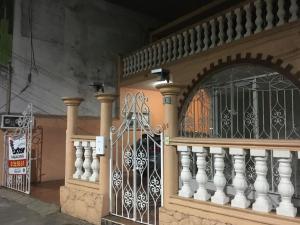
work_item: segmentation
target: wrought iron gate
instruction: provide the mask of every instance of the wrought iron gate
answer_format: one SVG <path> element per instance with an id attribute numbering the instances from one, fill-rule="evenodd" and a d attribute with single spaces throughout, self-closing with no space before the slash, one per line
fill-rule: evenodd
<path id="1" fill-rule="evenodd" d="M 33 105 L 29 104 L 18 121 L 19 127 L 13 132 L 6 132 L 4 139 L 4 163 L 3 185 L 8 188 L 28 194 L 30 194 L 31 170 L 31 155 L 32 133 L 32 129 L 34 120 L 32 110 L 32 106 Z M 19 149 L 14 149 L 12 140 L 19 140 L 21 139 L 25 139 L 24 143 L 25 143 L 25 154 L 24 166 L 25 170 L 19 174 L 9 172 L 9 147 L 14 151 L 24 151 Z M 21 165 L 14 165 L 17 166 L 23 166 Z"/>
<path id="2" fill-rule="evenodd" d="M 142 92 L 135 94 L 128 94 L 125 98 L 125 103 L 121 113 L 123 121 L 119 128 L 112 127 L 110 135 L 110 212 L 115 215 L 146 224 L 157 224 L 158 218 L 158 209 L 161 205 L 162 195 L 162 187 L 163 179 L 161 171 L 163 160 L 163 135 L 162 128 L 152 129 L 149 124 L 149 108 L 146 103 L 147 99 Z"/>

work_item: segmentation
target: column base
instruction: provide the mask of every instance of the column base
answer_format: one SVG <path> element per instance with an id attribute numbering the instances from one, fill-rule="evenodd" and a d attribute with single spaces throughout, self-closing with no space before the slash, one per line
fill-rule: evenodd
<path id="1" fill-rule="evenodd" d="M 211 195 L 205 190 L 203 190 L 199 191 L 198 189 L 197 193 L 194 194 L 194 199 L 204 201 L 208 201 L 211 197 Z"/>
<path id="2" fill-rule="evenodd" d="M 252 208 L 255 212 L 256 211 L 267 213 L 271 211 L 272 209 L 272 207 L 269 201 L 266 199 L 257 198 L 255 202 L 253 203 Z"/>
<path id="3" fill-rule="evenodd" d="M 224 192 L 217 192 L 214 194 L 215 195 L 211 197 L 211 202 L 218 204 L 224 205 L 228 203 L 229 202 L 229 198 L 226 196 Z"/>
<path id="4" fill-rule="evenodd" d="M 179 192 L 179 196 L 182 197 L 191 198 L 193 196 L 193 192 L 191 190 L 181 189 Z"/>
<path id="5" fill-rule="evenodd" d="M 292 217 L 296 217 L 297 211 L 297 209 L 291 204 L 284 204 L 280 203 L 279 207 L 276 208 L 276 214 L 278 215 Z"/>
<path id="6" fill-rule="evenodd" d="M 242 208 L 244 209 L 249 207 L 250 203 L 249 199 L 248 201 L 247 198 L 243 195 L 238 195 L 237 197 L 237 194 L 231 202 L 231 206 L 233 207 Z"/>

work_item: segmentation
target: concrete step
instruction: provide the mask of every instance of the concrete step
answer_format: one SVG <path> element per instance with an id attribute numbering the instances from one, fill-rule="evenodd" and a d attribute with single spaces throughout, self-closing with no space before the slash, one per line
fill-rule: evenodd
<path id="1" fill-rule="evenodd" d="M 101 219 L 101 225 L 141 225 L 142 223 L 135 222 L 131 220 L 130 220 L 120 217 L 112 215 L 109 215 Z"/>

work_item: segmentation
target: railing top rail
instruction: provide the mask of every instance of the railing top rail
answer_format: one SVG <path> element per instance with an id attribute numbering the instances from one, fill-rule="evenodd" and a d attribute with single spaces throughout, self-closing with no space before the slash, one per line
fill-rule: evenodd
<path id="1" fill-rule="evenodd" d="M 189 138 L 179 137 L 171 138 L 168 145 L 172 145 L 176 146 L 180 145 L 197 146 L 211 147 L 212 146 L 223 147 L 227 148 L 232 147 L 240 147 L 246 149 L 254 148 L 257 149 L 279 150 L 296 151 L 300 151 L 300 140 L 285 140 L 263 139 L 236 139 L 214 138 Z"/>
<path id="2" fill-rule="evenodd" d="M 96 140 L 96 136 L 88 135 L 72 135 L 71 138 L 73 140 L 79 140 L 77 139 L 86 140 Z"/>

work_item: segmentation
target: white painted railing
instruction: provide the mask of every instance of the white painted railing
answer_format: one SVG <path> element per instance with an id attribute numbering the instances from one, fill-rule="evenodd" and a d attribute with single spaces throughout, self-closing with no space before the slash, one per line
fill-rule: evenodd
<path id="1" fill-rule="evenodd" d="M 292 201 L 295 190 L 291 177 L 292 173 L 297 174 L 298 171 L 293 171 L 291 163 L 292 159 L 296 160 L 300 159 L 300 152 L 288 150 L 290 149 L 271 150 L 248 147 L 244 148 L 235 146 L 231 147 L 227 145 L 224 147 L 216 145 L 204 147 L 198 144 L 191 144 L 177 145 L 177 150 L 180 156 L 181 171 L 179 179 L 180 185 L 179 196 L 204 201 L 210 201 L 214 203 L 223 205 L 228 204 L 234 207 L 243 208 L 251 208 L 256 211 L 267 213 L 274 209 L 278 215 L 292 217 L 296 217 L 297 209 Z M 277 180 L 273 180 L 273 171 L 269 163 L 270 153 L 277 164 L 276 172 Z M 195 179 L 193 179 L 192 172 L 193 165 L 192 154 L 196 156 L 195 164 L 197 173 Z M 270 191 L 270 172 L 272 176 L 271 182 L 277 182 L 276 193 Z M 228 171 L 228 162 L 225 158 L 230 156 L 232 163 L 231 171 Z M 247 165 L 246 154 L 248 159 L 251 157 L 253 161 L 252 169 Z M 248 178 L 249 174 L 253 179 L 252 188 Z M 232 175 L 230 185 L 228 181 L 228 172 Z M 272 198 L 275 196 L 279 200 L 274 202 Z M 210 184 L 208 176 L 212 177 Z M 249 194 L 249 189 L 252 189 L 252 194 Z M 251 174 L 246 172 L 249 168 Z M 208 163 L 213 166 L 208 168 Z"/>
<path id="2" fill-rule="evenodd" d="M 96 154 L 96 144 L 95 140 L 81 139 L 73 139 L 73 143 L 75 152 L 75 156 L 76 156 L 74 164 L 75 168 L 75 173 L 73 174 L 73 178 L 75 179 L 87 181 L 92 182 L 97 182 L 99 179 L 99 160 Z"/>
<path id="3" fill-rule="evenodd" d="M 149 45 L 123 58 L 123 73 L 122 78 L 130 77 L 133 74 L 166 64 L 207 50 L 219 46 L 247 37 L 254 34 L 280 26 L 286 23 L 290 23 L 299 19 L 299 1 L 295 0 L 257 0 L 246 3 L 246 4 L 209 18 L 191 27 L 177 33 L 175 33 L 163 39 Z"/>

